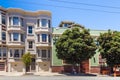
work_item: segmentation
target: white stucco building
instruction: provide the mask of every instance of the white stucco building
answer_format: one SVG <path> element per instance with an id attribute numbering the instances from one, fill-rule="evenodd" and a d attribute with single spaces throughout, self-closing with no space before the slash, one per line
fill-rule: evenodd
<path id="1" fill-rule="evenodd" d="M 32 12 L 26 11 L 19 9 L 12 9 L 14 8 L 5 9 L 1 7 L 0 8 L 0 71 L 15 72 L 24 72 L 25 70 L 24 64 L 23 63 L 21 59 L 22 55 L 27 52 L 30 52 L 32 56 L 32 63 L 31 63 L 29 71 L 32 72 L 49 71 L 51 71 L 51 50 L 52 29 L 51 24 L 51 12 L 47 11 L 40 11 Z"/>

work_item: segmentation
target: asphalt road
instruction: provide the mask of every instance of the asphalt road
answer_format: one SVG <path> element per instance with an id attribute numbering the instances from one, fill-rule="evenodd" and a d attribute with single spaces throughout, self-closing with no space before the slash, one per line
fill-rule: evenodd
<path id="1" fill-rule="evenodd" d="M 45 76 L 47 77 L 43 76 L 25 76 L 13 77 L 9 76 L 11 77 L 1 76 L 0 75 L 0 80 L 120 80 L 120 77 L 105 77 L 107 76 L 103 77 L 99 77 L 95 76 L 94 77 L 84 76 Z"/>

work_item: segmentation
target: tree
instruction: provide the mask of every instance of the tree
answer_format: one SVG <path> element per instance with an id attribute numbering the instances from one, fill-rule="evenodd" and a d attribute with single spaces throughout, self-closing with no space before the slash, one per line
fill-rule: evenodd
<path id="1" fill-rule="evenodd" d="M 102 58 L 106 59 L 106 62 L 108 65 L 109 66 L 113 69 L 114 66 L 119 65 L 120 65 L 120 32 L 114 31 L 116 32 L 113 32 L 109 30 L 107 33 L 100 34 L 99 39 L 98 37 L 99 46 L 100 44 L 99 50 L 102 56 Z"/>
<path id="2" fill-rule="evenodd" d="M 74 27 L 74 28 L 69 29 L 64 32 L 57 41 L 55 45 L 56 45 L 56 49 L 57 55 L 58 58 L 66 61 L 66 63 L 73 64 L 73 66 L 77 64 L 81 64 L 81 62 L 85 61 L 83 60 L 88 60 L 90 58 L 95 54 L 96 46 L 93 39 L 90 35 L 89 30 L 77 28 L 78 27 Z"/>
<path id="3" fill-rule="evenodd" d="M 27 72 L 28 71 L 31 61 L 31 57 L 30 52 L 25 53 L 22 57 L 22 60 L 25 65 L 26 70 L 24 71 Z"/>

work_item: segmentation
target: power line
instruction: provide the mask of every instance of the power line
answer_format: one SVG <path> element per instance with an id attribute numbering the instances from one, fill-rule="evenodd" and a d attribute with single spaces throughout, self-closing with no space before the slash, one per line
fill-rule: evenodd
<path id="1" fill-rule="evenodd" d="M 87 11 L 100 12 L 111 13 L 120 14 L 120 12 L 116 12 L 103 10 L 98 10 L 86 8 L 82 8 L 74 7 L 62 6 L 55 5 L 45 4 L 32 2 L 22 1 L 14 0 L 14 2 L 20 2 L 20 4 L 24 4 L 28 3 L 26 4 L 39 5 L 40 6 L 41 5 L 53 7 L 63 8 L 70 9 L 82 10 Z"/>
<path id="2" fill-rule="evenodd" d="M 100 7 L 109 8 L 120 9 L 120 7 L 109 6 L 103 5 L 91 4 L 78 2 L 74 2 L 61 0 L 50 0 L 48 1 L 60 2 L 69 4 L 82 5 L 93 6 Z"/>

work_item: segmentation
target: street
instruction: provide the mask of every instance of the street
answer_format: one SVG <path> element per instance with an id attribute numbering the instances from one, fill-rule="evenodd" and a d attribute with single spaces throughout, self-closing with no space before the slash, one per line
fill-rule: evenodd
<path id="1" fill-rule="evenodd" d="M 45 76 L 47 77 L 43 76 L 34 76 L 30 75 L 32 76 L 26 76 L 12 77 L 13 76 L 8 77 L 4 76 L 0 76 L 0 80 L 120 80 L 120 77 L 98 77 L 94 76 L 96 77 L 84 76 Z"/>

